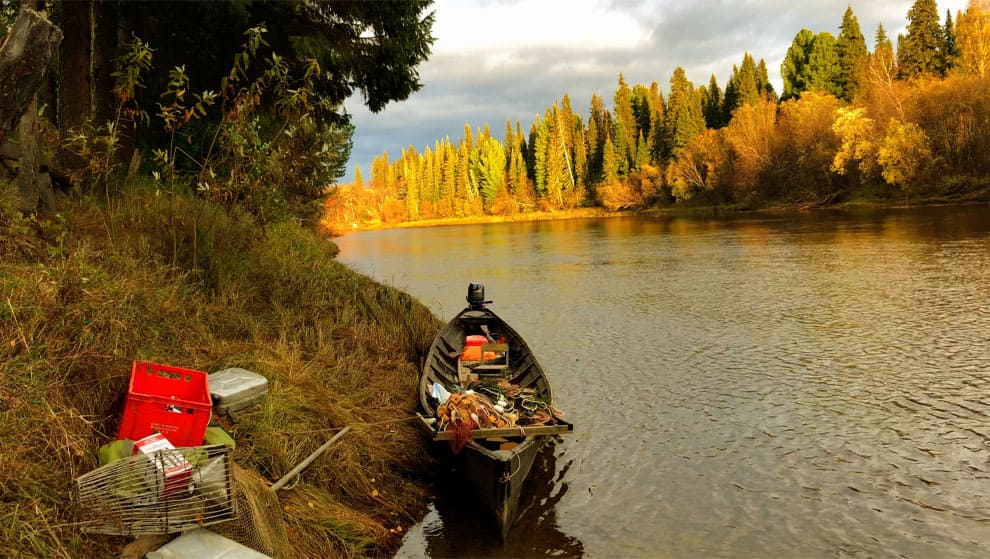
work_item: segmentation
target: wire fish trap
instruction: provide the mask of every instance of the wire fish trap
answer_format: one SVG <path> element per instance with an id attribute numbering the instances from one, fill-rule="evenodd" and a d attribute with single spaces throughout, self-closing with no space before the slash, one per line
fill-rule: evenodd
<path id="1" fill-rule="evenodd" d="M 128 456 L 76 478 L 77 496 L 82 518 L 81 531 L 89 533 L 132 536 L 173 533 L 197 527 L 214 525 L 234 518 L 235 514 L 229 453 L 230 449 L 226 444 L 158 450 L 152 454 Z"/>

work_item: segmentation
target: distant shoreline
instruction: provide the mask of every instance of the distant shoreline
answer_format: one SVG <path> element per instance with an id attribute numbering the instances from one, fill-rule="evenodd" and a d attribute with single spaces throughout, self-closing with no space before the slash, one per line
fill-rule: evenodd
<path id="1" fill-rule="evenodd" d="M 744 213 L 778 213 L 867 209 L 892 209 L 918 207 L 989 204 L 990 200 L 977 196 L 971 199 L 952 199 L 936 198 L 912 200 L 859 200 L 826 204 L 806 203 L 773 203 L 756 207 L 736 204 L 723 206 L 704 205 L 690 206 L 664 206 L 633 210 L 611 211 L 599 207 L 564 210 L 520 213 L 506 216 L 488 215 L 442 218 L 394 223 L 374 222 L 332 235 L 338 237 L 352 233 L 381 230 L 500 223 L 513 223 L 629 216 L 709 216 Z"/>

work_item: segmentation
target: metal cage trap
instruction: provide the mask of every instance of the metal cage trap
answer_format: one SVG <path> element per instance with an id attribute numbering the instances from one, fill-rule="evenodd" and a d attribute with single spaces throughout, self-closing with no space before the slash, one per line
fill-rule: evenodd
<path id="1" fill-rule="evenodd" d="M 225 444 L 160 450 L 150 454 L 129 456 L 108 464 L 81 476 L 75 480 L 81 515 L 81 528 L 83 532 L 117 535 L 145 535 L 174 533 L 192 528 L 217 524 L 235 518 L 235 513 L 229 449 Z"/>

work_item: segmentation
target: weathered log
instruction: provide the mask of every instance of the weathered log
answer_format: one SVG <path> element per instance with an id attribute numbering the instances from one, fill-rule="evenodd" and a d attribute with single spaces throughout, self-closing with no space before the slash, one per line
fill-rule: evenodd
<path id="1" fill-rule="evenodd" d="M 48 173 L 54 185 L 66 191 L 73 186 L 69 173 L 52 162 L 43 158 L 39 167 L 39 171 L 43 173 Z M 0 144 L 0 163 L 13 175 L 15 175 L 13 168 L 6 164 L 5 161 L 10 161 L 19 162 L 21 158 L 21 149 L 19 144 L 8 140 Z"/>
<path id="2" fill-rule="evenodd" d="M 22 7 L 16 19 L 0 49 L 0 144 L 15 127 L 31 102 L 37 90 L 43 82 L 48 69 L 62 39 L 62 33 L 59 29 L 30 8 Z"/>

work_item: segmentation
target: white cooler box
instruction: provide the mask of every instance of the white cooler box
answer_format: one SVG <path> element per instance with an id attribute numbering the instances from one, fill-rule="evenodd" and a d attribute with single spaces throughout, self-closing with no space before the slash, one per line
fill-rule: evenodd
<path id="1" fill-rule="evenodd" d="M 229 368 L 209 374 L 208 379 L 208 385 L 213 404 L 214 411 L 224 413 L 236 412 L 262 401 L 266 397 L 268 389 L 268 379 L 261 375 L 242 368 Z"/>

